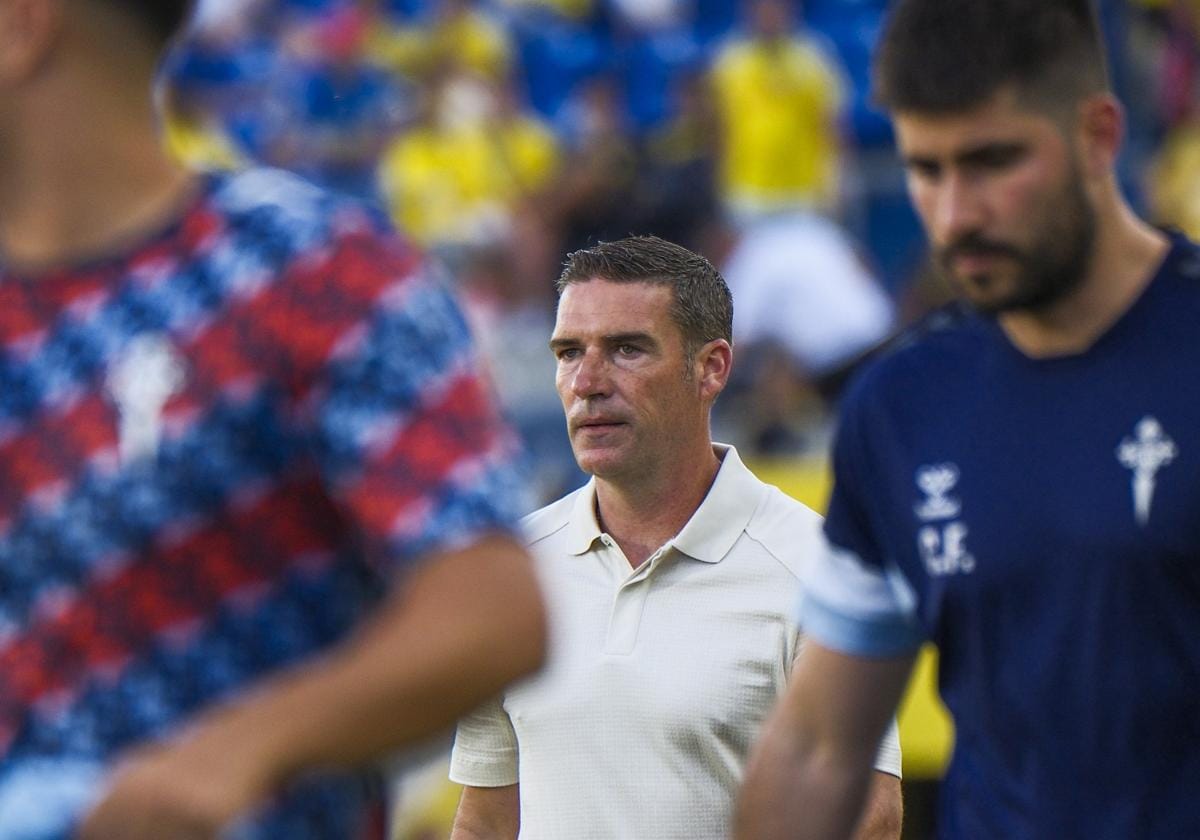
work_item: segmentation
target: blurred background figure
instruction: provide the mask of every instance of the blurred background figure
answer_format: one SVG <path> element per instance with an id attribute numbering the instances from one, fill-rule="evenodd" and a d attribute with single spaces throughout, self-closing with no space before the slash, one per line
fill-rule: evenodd
<path id="1" fill-rule="evenodd" d="M 784 0 L 744 0 L 747 33 L 733 39 L 717 53 L 712 72 L 713 91 L 720 118 L 721 157 L 720 178 L 721 195 L 727 209 L 738 219 L 753 219 L 772 212 L 802 209 L 833 211 L 837 208 L 843 139 L 842 120 L 847 88 L 831 51 L 815 35 L 800 28 L 795 3 Z"/>
<path id="2" fill-rule="evenodd" d="M 765 217 L 742 227 L 716 221 L 709 231 L 708 248 L 716 255 L 737 302 L 734 315 L 734 337 L 747 364 L 736 370 L 732 387 L 739 398 L 726 402 L 727 413 L 718 415 L 723 425 L 733 423 L 730 436 L 760 455 L 793 456 L 817 451 L 827 443 L 824 399 L 835 395 L 842 381 L 843 369 L 888 337 L 896 323 L 893 303 L 837 224 L 819 214 L 797 211 Z"/>

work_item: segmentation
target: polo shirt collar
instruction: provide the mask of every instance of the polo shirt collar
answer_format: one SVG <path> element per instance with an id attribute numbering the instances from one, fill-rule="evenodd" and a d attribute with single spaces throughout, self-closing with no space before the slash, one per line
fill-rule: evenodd
<path id="1" fill-rule="evenodd" d="M 582 555 L 589 551 L 593 543 L 602 536 L 596 514 L 596 480 L 593 476 L 576 494 L 569 518 L 567 551 L 573 555 Z"/>
<path id="2" fill-rule="evenodd" d="M 725 557 L 745 530 L 768 488 L 743 464 L 734 446 L 714 444 L 714 450 L 722 460 L 721 466 L 709 492 L 702 503 L 672 542 L 677 550 L 700 561 L 714 563 Z"/>
<path id="3" fill-rule="evenodd" d="M 706 497 L 680 532 L 671 542 L 677 550 L 695 559 L 710 563 L 719 562 L 729 551 L 748 525 L 767 489 L 742 462 L 735 447 L 714 443 L 713 448 L 722 461 L 716 477 Z M 602 536 L 596 515 L 596 493 L 594 476 L 576 495 L 568 524 L 569 533 L 567 549 L 572 555 L 581 555 L 589 551 L 595 541 Z"/>

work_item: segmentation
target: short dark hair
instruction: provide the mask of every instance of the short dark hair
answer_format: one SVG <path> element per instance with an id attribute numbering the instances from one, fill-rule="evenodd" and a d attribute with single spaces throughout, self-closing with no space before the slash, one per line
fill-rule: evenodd
<path id="1" fill-rule="evenodd" d="M 686 354 L 690 359 L 703 344 L 716 339 L 724 339 L 732 344 L 733 298 L 725 280 L 709 260 L 681 246 L 653 236 L 635 236 L 576 251 L 569 254 L 555 286 L 560 296 L 568 285 L 600 279 L 618 283 L 645 283 L 668 286 L 673 290 L 672 318 L 682 332 Z"/>
<path id="2" fill-rule="evenodd" d="M 1021 101 L 1046 110 L 1059 110 L 1087 96 L 1108 89 L 1107 71 L 1096 17 L 1090 0 L 899 0 L 889 15 L 876 55 L 873 84 L 875 100 L 888 111 L 939 114 L 961 112 L 984 104 L 1005 86 L 1012 85 Z"/>

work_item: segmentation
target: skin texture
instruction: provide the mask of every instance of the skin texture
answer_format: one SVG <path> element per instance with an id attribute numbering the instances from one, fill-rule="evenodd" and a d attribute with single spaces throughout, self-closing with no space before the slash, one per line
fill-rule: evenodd
<path id="1" fill-rule="evenodd" d="M 616 283 L 598 279 L 566 287 L 561 297 L 551 348 L 557 359 L 556 386 L 563 405 L 573 451 L 581 469 L 596 476 L 599 511 L 604 528 L 619 542 L 634 567 L 681 529 L 704 498 L 719 468 L 709 437 L 708 419 L 711 406 L 727 381 L 733 356 L 727 341 L 718 339 L 701 346 L 690 361 L 686 356 L 682 333 L 670 317 L 671 288 L 647 283 Z"/>
<path id="2" fill-rule="evenodd" d="M 1133 215 L 1117 190 L 1113 170 L 1122 130 L 1121 106 L 1108 94 L 1095 94 L 1064 115 L 1045 113 L 1023 105 L 1013 89 L 1006 88 L 970 112 L 946 115 L 903 113 L 894 116 L 898 147 L 907 169 L 910 196 L 928 236 L 935 260 L 959 294 L 976 308 L 998 314 L 1000 323 L 1019 349 L 1032 356 L 1060 355 L 1085 349 L 1120 316 L 1145 285 L 1166 250 L 1166 239 Z"/>
<path id="3" fill-rule="evenodd" d="M 733 352 L 725 340 L 709 341 L 689 361 L 681 331 L 670 317 L 671 288 L 647 283 L 615 283 L 598 278 L 566 287 L 561 297 L 551 347 L 557 359 L 556 385 L 564 408 L 574 453 L 581 467 L 596 476 L 598 510 L 605 530 L 616 539 L 634 568 L 681 529 L 703 500 L 719 468 L 708 429 L 709 410 L 729 377 Z M 456 817 L 451 840 L 515 840 L 521 815 L 518 785 L 495 788 L 465 787 Z M 899 837 L 902 818 L 900 783 L 895 776 L 870 771 L 870 807 L 857 835 L 858 840 L 894 840 Z M 882 734 L 882 728 L 872 747 L 872 759 Z"/>
<path id="4" fill-rule="evenodd" d="M 899 116 L 896 121 L 900 147 L 907 167 L 909 191 L 915 207 L 930 234 L 936 263 L 961 296 L 980 310 L 995 312 L 1045 305 L 1074 290 L 1086 273 L 1085 258 L 1094 237 L 1095 219 L 1083 188 L 1076 153 L 1051 118 L 1019 110 L 1008 96 L 964 117 L 932 120 L 918 116 Z"/>

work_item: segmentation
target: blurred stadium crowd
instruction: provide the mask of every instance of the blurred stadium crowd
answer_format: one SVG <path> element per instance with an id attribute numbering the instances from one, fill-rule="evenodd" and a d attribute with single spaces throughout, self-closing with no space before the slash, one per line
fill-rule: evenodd
<path id="1" fill-rule="evenodd" d="M 753 456 L 794 456 L 823 449 L 827 402 L 859 355 L 944 298 L 923 267 L 923 239 L 907 203 L 887 121 L 870 106 L 868 62 L 886 0 L 296 0 L 203 0 L 187 37 L 162 72 L 168 143 L 177 155 L 201 168 L 233 167 L 250 160 L 288 168 L 334 188 L 382 202 L 400 229 L 441 257 L 463 294 L 501 395 L 527 440 L 547 499 L 577 480 L 552 384 L 553 361 L 544 344 L 553 320 L 552 280 L 570 249 L 635 233 L 652 233 L 699 250 L 721 267 L 734 291 L 741 364 L 717 432 Z M 1124 176 L 1134 201 L 1156 221 L 1200 234 L 1200 112 L 1196 90 L 1200 4 L 1192 0 L 1102 1 L 1117 91 L 1132 110 Z"/>

